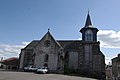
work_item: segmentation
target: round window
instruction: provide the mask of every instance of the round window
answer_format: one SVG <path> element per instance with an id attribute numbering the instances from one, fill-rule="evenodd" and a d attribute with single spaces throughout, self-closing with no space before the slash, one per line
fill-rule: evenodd
<path id="1" fill-rule="evenodd" d="M 46 40 L 45 42 L 45 46 L 48 47 L 50 46 L 50 40 Z"/>

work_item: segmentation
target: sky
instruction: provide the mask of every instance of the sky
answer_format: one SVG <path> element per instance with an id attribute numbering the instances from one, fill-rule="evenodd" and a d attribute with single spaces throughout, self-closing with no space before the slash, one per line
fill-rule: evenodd
<path id="1" fill-rule="evenodd" d="M 95 27 L 99 29 L 98 36 L 98 41 L 100 41 L 100 44 L 101 50 L 105 56 L 106 63 L 108 64 L 108 63 L 112 58 L 117 57 L 118 54 L 120 49 L 120 28 L 119 30 L 120 24 L 120 0 L 0 0 L 0 58 L 2 57 L 5 59 L 11 57 L 18 57 L 20 52 L 21 48 L 24 48 L 27 44 L 33 40 L 40 40 L 48 30 L 49 27 L 51 33 L 57 41 L 58 40 L 76 40 L 81 39 L 81 33 L 78 31 L 84 26 L 88 11 L 89 9 L 90 13 L 90 16 L 94 27 Z"/>

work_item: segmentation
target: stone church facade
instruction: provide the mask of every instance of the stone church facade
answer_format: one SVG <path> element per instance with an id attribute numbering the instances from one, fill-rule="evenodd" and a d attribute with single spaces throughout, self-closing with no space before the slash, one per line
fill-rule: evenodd
<path id="1" fill-rule="evenodd" d="M 105 72 L 105 57 L 101 51 L 100 50 L 100 43 L 101 42 L 97 41 L 97 35 L 98 29 L 94 27 L 93 26 L 90 17 L 89 13 L 87 14 L 87 18 L 85 24 L 85 25 L 80 31 L 82 34 L 82 40 L 56 40 L 51 34 L 49 30 L 48 31 L 43 37 L 41 40 L 34 40 L 24 48 L 22 50 L 21 48 L 20 59 L 20 63 L 19 68 L 22 69 L 26 66 L 31 65 L 35 67 L 40 68 L 43 66 L 47 66 L 49 68 L 50 72 L 54 72 L 61 73 L 69 71 L 74 71 L 80 74 L 89 76 L 94 77 L 102 77 Z"/>

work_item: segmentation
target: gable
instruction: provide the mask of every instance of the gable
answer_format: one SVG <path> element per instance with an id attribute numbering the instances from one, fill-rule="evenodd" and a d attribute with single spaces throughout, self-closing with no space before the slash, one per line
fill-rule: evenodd
<path id="1" fill-rule="evenodd" d="M 37 47 L 42 47 L 46 48 L 55 46 L 60 47 L 62 46 L 54 39 L 54 38 L 49 31 L 42 37 L 42 39 L 38 42 Z"/>

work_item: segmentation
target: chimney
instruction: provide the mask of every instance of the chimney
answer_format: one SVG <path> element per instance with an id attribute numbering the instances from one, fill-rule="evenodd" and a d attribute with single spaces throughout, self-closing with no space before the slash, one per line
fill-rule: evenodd
<path id="1" fill-rule="evenodd" d="M 118 57 L 120 57 L 120 53 L 119 52 Z"/>

